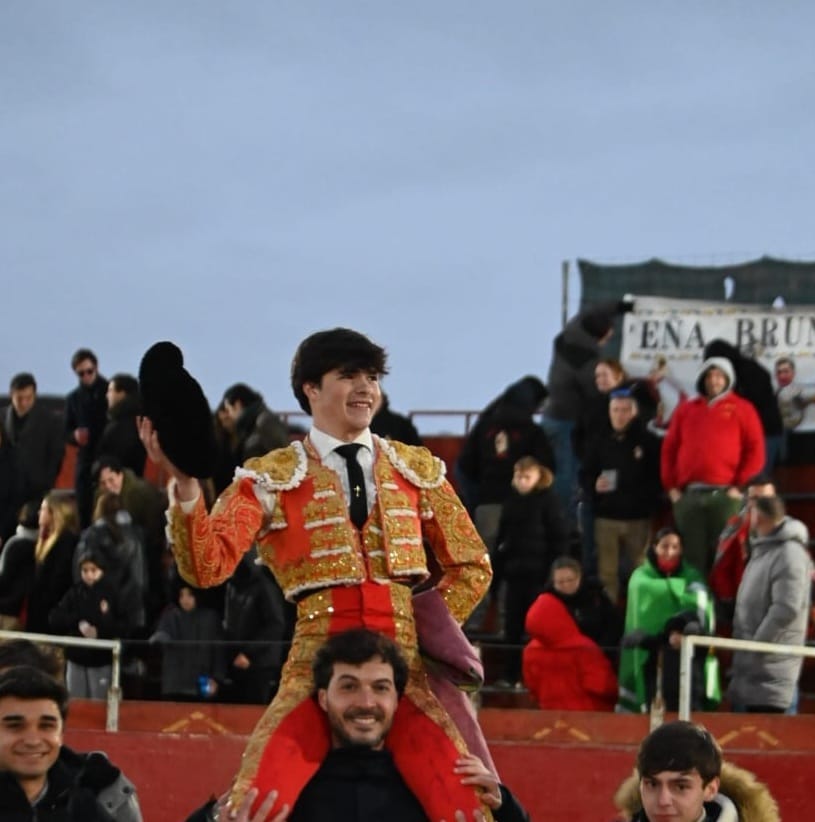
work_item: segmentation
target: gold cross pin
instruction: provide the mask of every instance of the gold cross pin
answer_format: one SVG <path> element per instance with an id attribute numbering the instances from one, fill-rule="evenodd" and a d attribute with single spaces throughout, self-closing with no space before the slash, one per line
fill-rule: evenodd
<path id="1" fill-rule="evenodd" d="M 361 489 L 360 486 L 356 485 L 353 490 L 356 497 L 359 498 L 361 493 Z"/>

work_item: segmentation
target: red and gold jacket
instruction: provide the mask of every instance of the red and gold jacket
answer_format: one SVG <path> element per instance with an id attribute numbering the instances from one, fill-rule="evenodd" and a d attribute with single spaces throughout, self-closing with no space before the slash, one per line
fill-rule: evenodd
<path id="1" fill-rule="evenodd" d="M 445 476 L 444 464 L 426 449 L 374 437 L 375 453 L 373 471 L 377 494 L 368 519 L 360 533 L 351 522 L 338 474 L 323 465 L 307 440 L 248 461 L 208 515 L 200 496 L 192 513 L 186 514 L 174 503 L 168 512 L 168 529 L 179 572 L 190 583 L 203 588 L 226 581 L 245 552 L 256 542 L 260 558 L 271 569 L 287 598 L 293 600 L 312 590 L 366 582 L 418 584 L 429 577 L 424 541 L 429 546 L 441 575 L 436 585 L 456 620 L 463 622 L 487 590 L 492 575 L 487 552 L 470 519 Z"/>

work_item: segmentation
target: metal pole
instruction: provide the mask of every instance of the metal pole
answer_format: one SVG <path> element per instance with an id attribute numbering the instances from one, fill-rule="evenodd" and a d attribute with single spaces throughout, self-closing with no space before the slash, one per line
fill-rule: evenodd
<path id="1" fill-rule="evenodd" d="M 691 636 L 682 636 L 680 650 L 679 694 L 678 717 L 681 720 L 690 720 L 691 706 L 691 672 L 695 637 Z"/>
<path id="2" fill-rule="evenodd" d="M 121 642 L 117 641 L 112 650 L 112 666 L 111 683 L 107 695 L 107 703 L 106 730 L 110 732 L 117 732 L 119 720 L 119 708 L 121 697 L 120 677 L 121 673 Z"/>
<path id="3" fill-rule="evenodd" d="M 562 299 L 561 318 L 562 328 L 566 325 L 568 318 L 569 277 L 570 265 L 569 260 L 562 260 Z"/>

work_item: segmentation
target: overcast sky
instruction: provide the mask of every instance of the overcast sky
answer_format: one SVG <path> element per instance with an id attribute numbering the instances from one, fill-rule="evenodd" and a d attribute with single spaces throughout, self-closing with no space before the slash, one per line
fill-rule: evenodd
<path id="1" fill-rule="evenodd" d="M 286 378 L 296 342 L 314 330 L 343 324 L 364 331 L 390 349 L 392 372 L 385 383 L 396 408 L 480 408 L 507 384 L 525 373 L 547 374 L 552 339 L 560 325 L 561 260 L 629 261 L 655 256 L 686 263 L 731 262 L 764 254 L 813 258 L 813 146 L 815 142 L 815 6 L 807 2 L 530 2 L 248 1 L 149 2 L 1 0 L 0 7 L 0 312 L 3 326 L 0 385 L 18 370 L 33 370 L 43 392 L 63 393 L 75 385 L 68 357 L 80 345 L 96 349 L 103 373 L 137 370 L 142 352 L 157 339 L 174 339 L 214 405 L 227 385 L 240 379 L 253 385 L 278 410 L 295 407 Z M 572 308 L 580 287 L 572 278 Z"/>

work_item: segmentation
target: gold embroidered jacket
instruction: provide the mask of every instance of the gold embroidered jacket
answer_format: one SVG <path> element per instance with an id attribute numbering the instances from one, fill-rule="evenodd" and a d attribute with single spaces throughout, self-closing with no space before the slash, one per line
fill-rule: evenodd
<path id="1" fill-rule="evenodd" d="M 462 623 L 488 589 L 491 573 L 487 552 L 469 517 L 445 476 L 443 463 L 424 448 L 375 438 L 374 479 L 377 491 L 374 506 L 361 533 L 352 525 L 338 474 L 323 465 L 308 444 L 298 442 L 247 462 L 208 516 L 201 498 L 191 514 L 185 515 L 177 504 L 168 511 L 170 538 L 180 573 L 189 583 L 201 587 L 217 585 L 229 577 L 243 554 L 257 541 L 260 557 L 271 569 L 288 599 L 294 599 L 306 592 L 339 585 L 355 585 L 364 581 L 418 583 L 429 577 L 424 541 L 428 544 L 442 575 L 436 585 L 454 617 Z"/>

